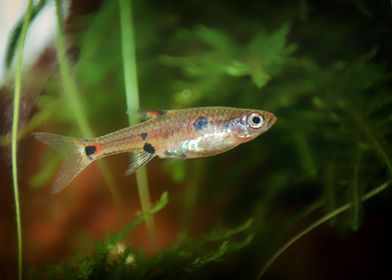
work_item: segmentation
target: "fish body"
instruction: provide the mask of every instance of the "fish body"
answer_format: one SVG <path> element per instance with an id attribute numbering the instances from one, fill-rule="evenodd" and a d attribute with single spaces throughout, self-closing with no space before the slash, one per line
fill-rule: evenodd
<path id="1" fill-rule="evenodd" d="M 58 192 L 71 182 L 73 178 L 92 162 L 106 156 L 121 153 L 132 153 L 131 162 L 126 174 L 130 174 L 156 156 L 163 158 L 175 158 L 184 159 L 210 156 L 222 153 L 244 143 L 254 139 L 269 129 L 276 122 L 276 117 L 271 113 L 260 110 L 225 107 L 202 107 L 185 109 L 164 111 L 150 111 L 145 113 L 148 119 L 135 125 L 100 137 L 89 139 L 78 139 L 47 133 L 33 133 L 38 140 L 62 152 L 65 158 L 63 165 L 55 180 L 53 192 Z"/>

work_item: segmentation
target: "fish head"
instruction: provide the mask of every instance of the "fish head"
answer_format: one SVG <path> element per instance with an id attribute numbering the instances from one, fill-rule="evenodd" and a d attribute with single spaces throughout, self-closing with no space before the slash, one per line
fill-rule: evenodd
<path id="1" fill-rule="evenodd" d="M 240 138 L 241 142 L 245 142 L 250 141 L 254 139 L 260 135 L 265 132 L 275 123 L 277 119 L 274 114 L 266 111 L 249 109 L 244 109 L 234 117 L 230 123 L 229 127 L 236 137 Z"/>

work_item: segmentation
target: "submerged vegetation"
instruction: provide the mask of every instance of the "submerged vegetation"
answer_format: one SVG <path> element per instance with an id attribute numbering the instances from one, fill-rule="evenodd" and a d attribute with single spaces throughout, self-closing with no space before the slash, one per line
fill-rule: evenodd
<path id="1" fill-rule="evenodd" d="M 89 246 L 79 248 L 77 253 L 60 253 L 61 258 L 35 259 L 25 267 L 26 277 L 33 279 L 51 278 L 78 279 L 153 279 L 200 278 L 224 276 L 236 276 L 245 279 L 264 277 L 309 279 L 331 268 L 321 264 L 309 272 L 292 268 L 309 260 L 309 268 L 318 261 L 303 243 L 297 251 L 309 256 L 297 261 L 295 256 L 282 263 L 273 262 L 295 242 L 322 224 L 330 223 L 322 229 L 343 239 L 356 233 L 372 221 L 367 202 L 372 196 L 370 210 L 385 218 L 383 210 L 391 200 L 388 188 L 392 178 L 392 75 L 392 46 L 391 41 L 392 8 L 388 1 L 329 1 L 314 3 L 304 0 L 282 2 L 278 8 L 274 1 L 214 2 L 186 1 L 174 4 L 169 1 L 120 1 L 73 3 L 70 17 L 64 24 L 58 8 L 58 27 L 55 47 L 59 69 L 53 72 L 34 101 L 35 110 L 19 128 L 19 139 L 28 139 L 32 131 L 52 130 L 66 135 L 87 137 L 103 134 L 127 126 L 140 101 L 143 108 L 165 109 L 220 105 L 263 109 L 274 113 L 279 119 L 271 131 L 259 139 L 219 156 L 203 159 L 181 161 L 170 164 L 157 160 L 148 171 L 150 184 L 142 177 L 138 181 L 143 210 L 133 219 L 129 219 L 131 211 L 140 208 L 129 196 L 138 194 L 128 178 L 117 179 L 125 167 L 114 159 L 100 164 L 103 180 L 96 171 L 71 185 L 72 191 L 58 195 L 88 205 L 100 205 L 106 183 L 112 196 L 105 198 L 117 208 L 115 218 L 121 226 L 104 230 L 105 234 L 113 232 L 105 239 L 88 238 Z M 31 151 L 22 149 L 17 156 L 26 159 L 22 165 L 16 165 L 16 147 L 18 119 L 16 114 L 14 121 L 12 166 L 22 168 L 19 179 L 15 174 L 14 187 L 23 193 L 21 203 L 22 212 L 30 212 L 28 200 L 39 198 L 48 202 L 46 187 L 51 181 L 60 162 L 50 150 Z M 149 245 L 134 244 L 129 238 L 141 223 L 147 223 Z M 19 56 L 15 42 L 23 42 L 23 28 L 16 28 L 10 43 L 9 56 Z M 356 267 L 357 271 L 342 272 L 344 276 L 367 276 L 365 268 Z M 35 18 L 47 1 L 39 1 L 30 12 Z M 76 192 L 91 184 L 95 186 L 87 195 L 92 199 Z M 82 219 L 80 224 L 74 223 L 67 233 L 83 231 Z M 18 80 L 22 76 L 16 72 L 14 99 L 17 107 Z M 25 97 L 34 79 L 28 79 L 22 87 Z M 6 147 L 10 144 L 9 134 L 0 138 L 1 146 Z M 34 169 L 25 167 L 35 160 L 39 156 L 40 166 Z M 162 241 L 174 222 L 178 224 L 169 237 Z M 30 241 L 27 226 L 22 233 L 26 244 Z M 383 260 L 387 251 L 380 250 L 376 260 Z M 162 197 L 154 204 L 150 205 L 149 191 L 152 197 Z M 97 206 L 84 214 L 94 217 Z M 31 141 L 22 143 L 32 148 L 37 144 Z M 333 258 L 339 260 L 339 252 L 333 252 Z M 52 203 L 44 211 L 51 213 Z M 106 225 L 97 217 L 95 223 Z M 367 256 L 362 263 L 372 263 Z M 347 265 L 347 270 L 352 270 L 355 265 Z M 60 242 L 72 242 L 64 237 Z"/>

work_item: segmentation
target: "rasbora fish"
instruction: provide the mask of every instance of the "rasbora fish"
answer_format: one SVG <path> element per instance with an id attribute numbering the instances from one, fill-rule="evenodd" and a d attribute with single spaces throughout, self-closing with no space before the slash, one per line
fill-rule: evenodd
<path id="1" fill-rule="evenodd" d="M 64 158 L 63 164 L 55 179 L 52 192 L 56 193 L 64 188 L 83 170 L 94 161 L 109 155 L 121 153 L 130 153 L 130 165 L 125 175 L 129 175 L 155 157 L 184 159 L 211 156 L 225 152 L 241 144 L 252 140 L 268 130 L 276 122 L 276 117 L 272 113 L 260 110 L 225 107 L 201 107 L 196 108 L 162 111 L 148 111 L 144 113 L 146 120 L 133 126 L 116 131 L 97 138 L 85 139 L 79 139 L 48 133 L 32 133 L 38 140 L 57 150 L 63 154 Z"/>

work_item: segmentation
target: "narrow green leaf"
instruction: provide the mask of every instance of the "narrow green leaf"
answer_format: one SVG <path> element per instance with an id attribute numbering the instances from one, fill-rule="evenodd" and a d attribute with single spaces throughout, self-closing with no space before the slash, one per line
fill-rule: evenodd
<path id="1" fill-rule="evenodd" d="M 22 78 L 23 56 L 27 32 L 31 16 L 33 1 L 29 0 L 22 27 L 20 42 L 17 51 L 17 59 L 15 76 L 14 91 L 13 113 L 12 120 L 11 149 L 12 171 L 12 177 L 14 196 L 15 210 L 16 214 L 15 216 L 16 220 L 17 232 L 18 254 L 18 279 L 23 279 L 23 260 L 22 235 L 21 214 L 19 200 L 18 168 L 17 163 L 17 145 L 19 121 L 20 105 L 22 82 Z"/>
<path id="2" fill-rule="evenodd" d="M 359 180 L 361 157 L 362 151 L 360 146 L 358 145 L 356 149 L 353 161 L 354 165 L 353 172 L 353 176 L 351 185 L 352 217 L 352 228 L 355 232 L 359 227 L 360 223 L 360 214 L 361 206 L 360 191 Z"/>
<path id="3" fill-rule="evenodd" d="M 114 235 L 111 236 L 105 243 L 110 244 L 108 245 L 113 245 L 119 242 L 128 236 L 130 232 L 147 219 L 163 209 L 168 203 L 169 199 L 168 198 L 168 193 L 164 192 L 161 196 L 158 202 L 154 204 L 148 209 L 140 215 L 123 229 L 119 232 Z"/>
<path id="4" fill-rule="evenodd" d="M 88 122 L 77 86 L 71 74 L 71 68 L 65 52 L 65 38 L 62 27 L 63 23 L 61 4 L 61 0 L 56 0 L 56 11 L 57 15 L 56 34 L 56 39 L 55 41 L 60 73 L 64 90 L 63 91 L 64 96 L 73 113 L 74 118 L 77 123 L 80 130 L 85 137 L 93 137 L 93 132 Z M 118 188 L 112 175 L 105 161 L 101 160 L 96 163 L 100 169 L 118 210 L 120 218 L 122 217 L 124 208 L 122 200 L 117 190 Z"/>
<path id="5" fill-rule="evenodd" d="M 263 277 L 268 269 L 276 260 L 282 254 L 297 241 L 322 224 L 334 218 L 352 207 L 351 202 L 340 207 L 335 210 L 330 212 L 297 234 L 291 238 L 278 250 L 276 252 L 265 264 L 262 268 L 256 279 L 259 279 Z M 385 190 L 390 184 L 390 182 L 386 182 L 365 194 L 360 201 L 365 201 L 371 198 Z"/>
<path id="6" fill-rule="evenodd" d="M 26 20 L 25 17 L 29 16 L 29 24 L 33 21 L 35 17 L 39 14 L 42 9 L 46 4 L 47 0 L 41 0 L 34 4 L 32 5 L 30 14 L 28 15 L 26 14 L 24 18 L 23 18 L 15 25 L 14 29 L 11 34 L 7 48 L 5 65 L 7 70 L 9 70 L 12 64 L 13 60 L 15 56 L 15 53 L 18 49 L 18 44 L 22 39 L 22 31 L 25 20 Z"/>
<path id="7" fill-rule="evenodd" d="M 127 108 L 129 123 L 134 125 L 135 121 L 132 117 L 132 113 L 137 111 L 139 108 L 139 95 L 137 73 L 136 55 L 132 16 L 132 1 L 124 0 L 119 0 L 120 13 L 122 57 L 123 55 L 123 68 Z M 136 171 L 136 177 L 139 195 L 140 200 L 143 212 L 147 212 L 151 206 L 151 201 L 148 183 L 147 173 L 145 167 L 142 167 Z M 151 242 L 154 248 L 157 248 L 157 240 L 155 226 L 155 222 L 153 216 L 146 217 L 146 223 Z"/>

